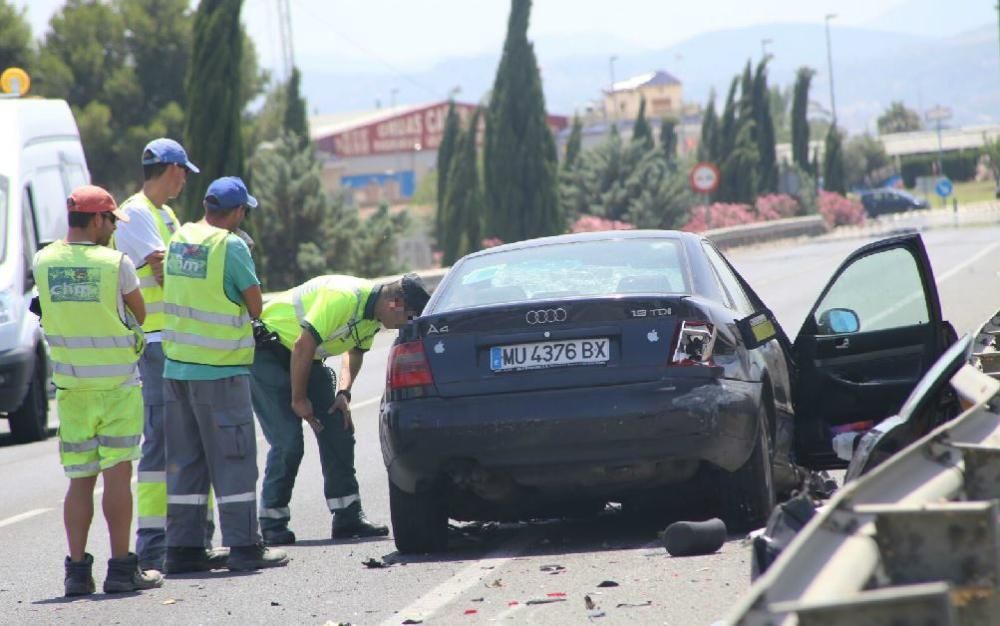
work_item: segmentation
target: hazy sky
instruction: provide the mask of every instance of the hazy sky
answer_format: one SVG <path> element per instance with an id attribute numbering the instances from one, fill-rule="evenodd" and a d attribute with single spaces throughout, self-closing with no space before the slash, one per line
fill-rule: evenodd
<path id="1" fill-rule="evenodd" d="M 359 69 L 392 67 L 399 70 L 419 70 L 442 58 L 497 50 L 503 39 L 509 2 L 505 0 L 289 0 L 297 60 L 304 66 L 327 61 L 341 65 L 353 62 Z M 660 48 L 702 32 L 774 21 L 822 22 L 825 13 L 837 13 L 834 25 L 866 25 L 906 0 L 699 0 L 535 0 L 531 22 L 531 37 L 555 42 L 554 47 L 563 51 L 627 53 L 634 50 Z M 259 51 L 263 65 L 271 67 L 280 63 L 276 0 L 244 0 L 243 17 Z M 13 0 L 26 7 L 36 35 L 43 33 L 53 12 L 63 5 L 63 0 Z M 988 8 L 975 7 L 988 16 L 992 0 L 949 0 L 956 10 L 982 4 Z"/>

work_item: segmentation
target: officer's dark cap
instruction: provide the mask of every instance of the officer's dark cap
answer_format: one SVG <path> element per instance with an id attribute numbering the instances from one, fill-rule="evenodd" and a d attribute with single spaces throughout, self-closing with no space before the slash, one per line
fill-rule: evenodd
<path id="1" fill-rule="evenodd" d="M 421 315 L 423 310 L 430 298 L 430 296 L 422 279 L 415 273 L 407 273 L 401 279 L 401 283 L 405 307 L 407 311 L 411 311 L 417 316 Z"/>

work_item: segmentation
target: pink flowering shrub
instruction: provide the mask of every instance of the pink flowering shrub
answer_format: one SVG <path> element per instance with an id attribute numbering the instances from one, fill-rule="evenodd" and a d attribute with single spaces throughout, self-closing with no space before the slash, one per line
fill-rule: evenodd
<path id="1" fill-rule="evenodd" d="M 495 247 L 503 244 L 504 243 L 500 238 L 496 237 L 490 237 L 482 240 L 481 243 L 481 249 L 485 249 Z"/>
<path id="2" fill-rule="evenodd" d="M 770 194 L 759 196 L 754 204 L 758 214 L 758 221 L 796 217 L 802 212 L 798 201 L 792 196 L 785 194 Z"/>
<path id="3" fill-rule="evenodd" d="M 750 205 L 734 203 L 714 203 L 710 205 L 702 205 L 692 208 L 688 222 L 680 229 L 685 231 L 700 232 L 705 230 L 747 224 L 757 221 L 757 214 L 751 210 Z"/>
<path id="4" fill-rule="evenodd" d="M 583 215 L 572 224 L 571 229 L 571 233 L 590 232 L 613 230 L 627 230 L 634 229 L 633 225 L 627 222 L 603 218 L 591 215 Z"/>
<path id="5" fill-rule="evenodd" d="M 865 212 L 863 206 L 859 201 L 850 199 L 834 192 L 820 191 L 818 201 L 818 211 L 823 217 L 829 227 L 862 223 L 865 219 Z"/>

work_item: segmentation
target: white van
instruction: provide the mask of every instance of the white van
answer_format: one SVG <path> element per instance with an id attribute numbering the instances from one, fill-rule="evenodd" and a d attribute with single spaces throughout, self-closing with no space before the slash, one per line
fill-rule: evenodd
<path id="1" fill-rule="evenodd" d="M 38 318 L 27 310 L 34 291 L 31 263 L 38 248 L 67 235 L 66 198 L 75 187 L 89 182 L 90 177 L 76 124 L 69 105 L 63 100 L 0 97 L 0 416 L 8 419 L 13 438 L 20 442 L 41 440 L 47 436 L 50 364 Z"/>

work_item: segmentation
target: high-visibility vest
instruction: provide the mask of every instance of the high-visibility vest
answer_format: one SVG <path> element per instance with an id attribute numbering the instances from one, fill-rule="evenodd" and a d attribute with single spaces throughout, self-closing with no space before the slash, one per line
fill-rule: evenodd
<path id="1" fill-rule="evenodd" d="M 227 297 L 224 288 L 224 273 L 228 231 L 201 222 L 186 224 L 175 233 L 169 245 L 166 257 L 164 281 L 164 310 L 166 322 L 162 337 L 164 352 L 171 360 L 190 363 L 219 366 L 246 365 L 252 363 L 255 343 L 249 314 L 243 302 L 235 303 Z"/>
<path id="2" fill-rule="evenodd" d="M 267 328 L 277 334 L 282 344 L 291 350 L 301 331 L 300 323 L 305 319 L 306 312 L 317 306 L 334 308 L 340 312 L 336 317 L 345 319 L 345 323 L 334 329 L 324 336 L 314 358 L 320 359 L 343 353 L 360 346 L 374 336 L 380 328 L 378 320 L 364 319 L 364 309 L 374 286 L 370 281 L 346 275 L 327 275 L 314 278 L 299 286 L 278 295 L 271 299 L 264 308 L 261 319 Z"/>
<path id="3" fill-rule="evenodd" d="M 140 287 L 146 306 L 146 317 L 142 327 L 144 332 L 149 333 L 163 330 L 165 326 L 163 295 L 163 288 L 156 280 L 151 266 L 147 263 L 136 269 L 140 282 Z M 169 206 L 164 205 L 159 208 L 166 212 L 171 221 L 169 225 L 165 220 L 162 214 L 143 192 L 138 192 L 126 200 L 121 206 L 134 205 L 148 210 L 152 215 L 164 245 L 168 246 L 171 239 L 178 226 L 178 221 L 175 214 Z"/>
<path id="4" fill-rule="evenodd" d="M 119 387 L 133 378 L 137 370 L 137 361 L 143 345 L 141 333 L 130 328 L 120 316 L 118 307 L 119 275 L 123 254 L 107 247 L 94 245 L 74 245 L 58 240 L 39 252 L 34 270 L 43 316 L 43 328 L 50 349 L 53 366 L 53 380 L 56 386 L 63 389 L 109 390 Z"/>

